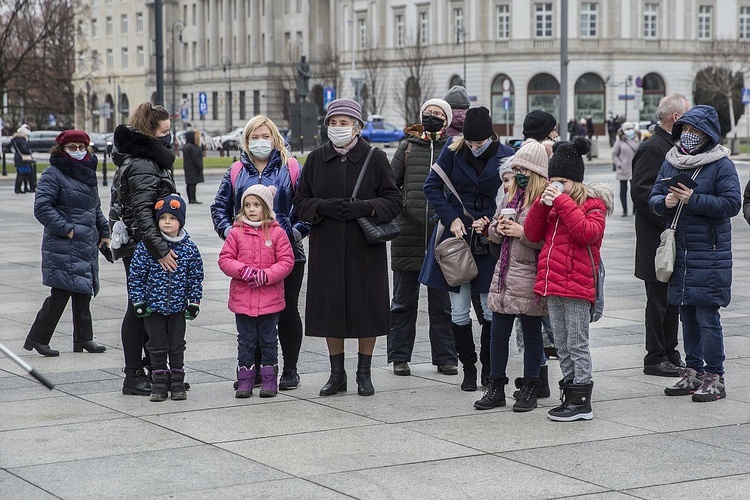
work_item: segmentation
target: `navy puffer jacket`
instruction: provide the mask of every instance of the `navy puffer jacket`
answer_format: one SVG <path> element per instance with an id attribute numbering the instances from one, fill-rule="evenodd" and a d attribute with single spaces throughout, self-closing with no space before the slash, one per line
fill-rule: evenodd
<path id="1" fill-rule="evenodd" d="M 260 173 L 243 150 L 239 157 L 243 167 L 238 174 L 233 187 L 231 179 L 231 168 L 227 170 L 222 180 L 211 208 L 211 213 L 214 229 L 221 238 L 225 239 L 235 220 L 235 217 L 241 208 L 242 195 L 247 188 L 256 184 L 261 184 L 267 186 L 274 185 L 277 189 L 273 209 L 276 214 L 276 219 L 289 238 L 294 252 L 295 262 L 305 262 L 306 258 L 301 240 L 309 234 L 310 225 L 306 222 L 300 220 L 294 208 L 293 200 L 297 186 L 292 186 L 291 176 L 288 167 L 283 165 L 279 151 L 274 149 L 265 168 Z M 298 185 L 302 166 L 296 180 Z"/>
<path id="2" fill-rule="evenodd" d="M 98 244 L 101 238 L 109 237 L 109 229 L 107 221 L 103 214 L 97 188 L 96 175 L 97 157 L 91 157 L 79 163 L 66 155 L 51 155 L 50 160 L 51 165 L 42 174 L 35 193 L 34 215 L 44 227 L 42 246 L 42 276 L 44 285 L 83 294 L 96 295 L 99 290 L 98 265 Z M 75 233 L 72 239 L 67 237 L 71 230 Z"/>
<path id="3" fill-rule="evenodd" d="M 670 226 L 678 207 L 667 209 L 664 201 L 669 191 L 660 179 L 672 177 L 682 172 L 692 176 L 698 166 L 703 166 L 695 180 L 699 185 L 694 189 L 688 204 L 684 205 L 676 226 L 676 257 L 674 269 L 668 288 L 668 302 L 678 305 L 726 307 L 731 299 L 732 267 L 732 251 L 731 218 L 739 213 L 741 205 L 740 183 L 734 163 L 728 158 L 729 150 L 720 145 L 720 127 L 717 113 L 713 107 L 701 105 L 691 109 L 676 122 L 672 130 L 673 138 L 678 139 L 684 125 L 688 124 L 704 132 L 710 139 L 709 143 L 700 148 L 701 153 L 690 155 L 685 153 L 677 146 L 669 151 L 657 177 L 649 201 L 650 208 L 658 215 L 668 215 L 666 227 Z"/>

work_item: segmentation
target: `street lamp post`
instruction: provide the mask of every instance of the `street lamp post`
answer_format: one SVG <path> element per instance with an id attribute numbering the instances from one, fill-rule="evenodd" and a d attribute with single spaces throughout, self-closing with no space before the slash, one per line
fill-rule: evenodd
<path id="1" fill-rule="evenodd" d="M 465 89 L 467 85 L 466 78 L 466 52 L 465 31 L 462 25 L 456 25 L 456 37 L 457 35 L 456 44 L 461 43 L 463 47 L 463 75 L 462 82 Z"/>
<path id="2" fill-rule="evenodd" d="M 628 112 L 628 87 L 632 82 L 632 76 L 628 75 L 625 80 L 624 82 L 625 96 L 625 106 L 624 110 L 625 116 L 625 121 L 628 121 L 628 116 L 627 118 Z"/>
<path id="3" fill-rule="evenodd" d="M 177 19 L 172 24 L 171 30 L 172 56 L 172 116 L 175 121 L 178 115 L 176 96 L 176 69 L 175 46 L 176 46 L 175 39 L 175 31 L 179 32 L 179 42 L 182 42 L 182 32 L 185 26 L 184 21 Z"/>
<path id="4" fill-rule="evenodd" d="M 233 117 L 232 116 L 233 111 L 232 86 L 231 67 L 232 65 L 230 57 L 224 57 L 222 61 L 223 63 L 223 70 L 228 76 L 228 108 L 229 130 L 232 130 Z"/>

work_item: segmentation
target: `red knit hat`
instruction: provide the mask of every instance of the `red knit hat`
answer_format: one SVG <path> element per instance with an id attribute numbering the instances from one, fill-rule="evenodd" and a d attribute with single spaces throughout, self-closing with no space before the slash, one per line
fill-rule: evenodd
<path id="1" fill-rule="evenodd" d="M 55 140 L 56 143 L 61 146 L 68 143 L 83 143 L 88 147 L 91 142 L 89 136 L 85 132 L 78 130 L 65 130 L 58 135 Z"/>

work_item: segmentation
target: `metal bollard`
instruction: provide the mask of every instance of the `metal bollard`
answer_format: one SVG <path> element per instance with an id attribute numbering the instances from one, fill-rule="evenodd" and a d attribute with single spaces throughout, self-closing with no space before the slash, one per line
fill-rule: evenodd
<path id="1" fill-rule="evenodd" d="M 2 156 L 2 176 L 7 176 L 7 168 L 6 163 L 5 152 L 3 151 L 1 152 Z"/>

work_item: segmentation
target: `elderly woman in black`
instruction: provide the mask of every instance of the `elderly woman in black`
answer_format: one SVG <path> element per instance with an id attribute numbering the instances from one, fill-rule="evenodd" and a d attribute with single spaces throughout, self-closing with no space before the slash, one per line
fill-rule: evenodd
<path id="1" fill-rule="evenodd" d="M 171 250 L 156 224 L 154 206 L 157 200 L 177 192 L 171 171 L 175 157 L 171 150 L 171 123 L 168 112 L 164 107 L 146 102 L 138 106 L 129 118 L 127 125 L 119 125 L 114 132 L 114 148 L 112 158 L 117 168 L 111 188 L 111 203 L 109 216 L 113 239 L 112 249 L 115 258 L 122 258 L 127 276 L 136 244 L 143 240 L 148 251 L 159 263 L 164 270 L 177 270 L 175 251 Z M 142 368 L 150 365 L 149 357 L 142 359 L 146 341 L 143 318 L 137 316 L 129 300 L 121 328 L 122 347 L 125 360 L 123 394 L 150 396 L 151 384 Z"/>
<path id="2" fill-rule="evenodd" d="M 344 367 L 344 338 L 357 338 L 359 346 L 357 376 L 358 394 L 364 396 L 374 395 L 370 372 L 372 356 L 377 336 L 389 334 L 389 290 L 386 247 L 385 243 L 373 245 L 367 243 L 356 219 L 369 216 L 377 223 L 392 221 L 402 209 L 402 196 L 395 184 L 394 175 L 384 152 L 370 147 L 359 135 L 363 124 L 360 105 L 352 99 L 339 99 L 330 103 L 324 123 L 328 128 L 329 142 L 311 152 L 303 169 L 294 202 L 300 219 L 312 223 L 310 231 L 308 281 L 305 332 L 307 336 L 326 338 L 331 364 L 331 376 L 320 392 L 323 397 L 347 390 L 347 379 Z M 353 190 L 361 169 L 367 169 L 355 201 L 351 200 Z"/>

